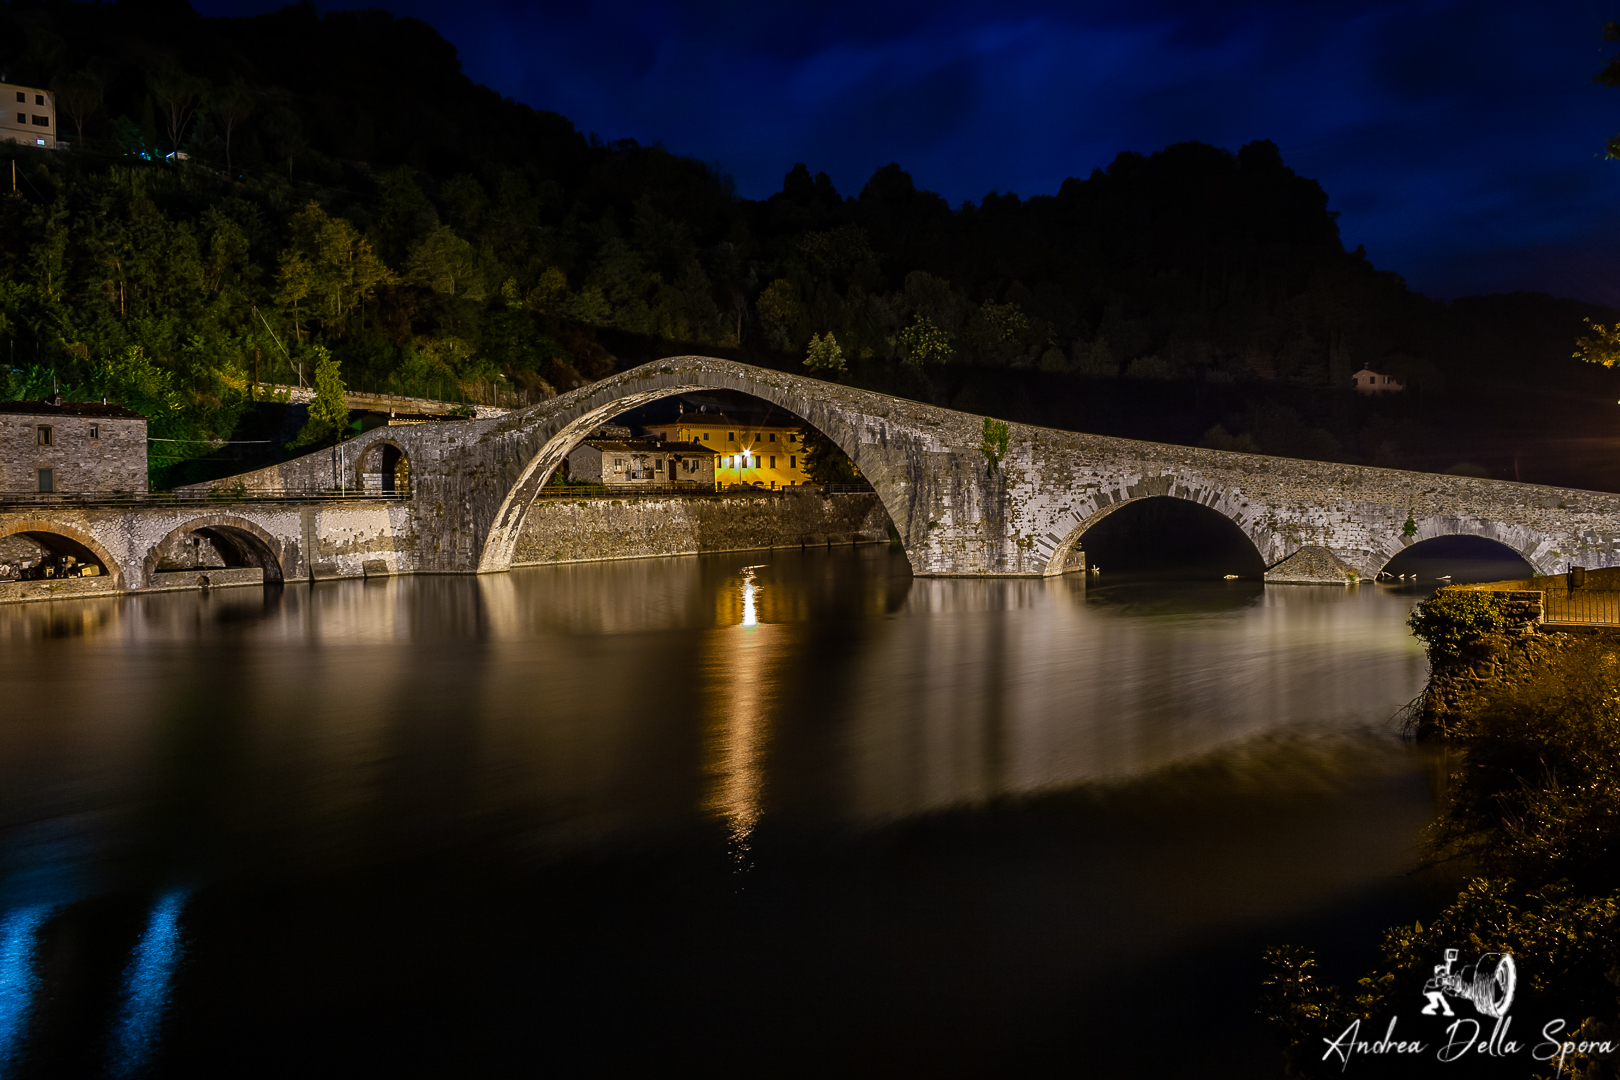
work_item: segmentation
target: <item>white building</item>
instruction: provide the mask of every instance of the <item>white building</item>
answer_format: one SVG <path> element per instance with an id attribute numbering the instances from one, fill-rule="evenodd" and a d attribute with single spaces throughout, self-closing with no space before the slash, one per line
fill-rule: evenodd
<path id="1" fill-rule="evenodd" d="M 715 452 L 698 443 L 660 441 L 651 439 L 587 439 L 576 446 L 566 458 L 568 476 L 572 481 L 617 486 L 671 486 L 713 489 L 715 482 Z"/>
<path id="2" fill-rule="evenodd" d="M 57 147 L 57 112 L 53 95 L 49 91 L 0 82 L 0 141 L 10 141 L 52 149 Z"/>
<path id="3" fill-rule="evenodd" d="M 1386 375 L 1364 368 L 1352 375 L 1356 392 L 1364 394 L 1376 394 L 1404 391 L 1404 383 Z"/>

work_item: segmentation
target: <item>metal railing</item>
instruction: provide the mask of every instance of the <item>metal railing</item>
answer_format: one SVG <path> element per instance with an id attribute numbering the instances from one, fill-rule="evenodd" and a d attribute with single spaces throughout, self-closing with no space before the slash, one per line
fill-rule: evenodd
<path id="1" fill-rule="evenodd" d="M 39 507 L 129 508 L 255 502 L 320 502 L 366 500 L 404 501 L 410 498 L 409 492 L 387 492 L 346 489 L 282 489 L 260 490 L 214 489 L 205 491 L 125 492 L 19 493 L 0 492 L 0 510 Z"/>
<path id="2" fill-rule="evenodd" d="M 1541 590 L 1543 595 L 1543 623 L 1594 625 L 1620 625 L 1620 592 L 1579 589 L 1570 590 L 1561 583 Z"/>

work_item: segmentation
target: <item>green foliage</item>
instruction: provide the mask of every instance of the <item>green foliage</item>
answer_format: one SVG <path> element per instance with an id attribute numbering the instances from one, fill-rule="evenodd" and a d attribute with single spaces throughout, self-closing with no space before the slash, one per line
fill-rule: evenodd
<path id="1" fill-rule="evenodd" d="M 994 472 L 1008 450 L 1010 438 L 1010 427 L 1006 422 L 984 417 L 981 450 L 987 459 L 990 472 Z"/>
<path id="2" fill-rule="evenodd" d="M 339 439 L 349 422 L 349 411 L 346 401 L 346 388 L 342 379 L 338 363 L 323 346 L 310 346 L 309 352 L 314 360 L 314 377 L 315 399 L 309 404 L 308 418 L 298 434 L 289 446 L 293 448 L 319 446 Z"/>
<path id="3" fill-rule="evenodd" d="M 1591 335 L 1578 339 L 1573 358 L 1608 368 L 1620 363 L 1620 324 L 1608 326 L 1594 322 L 1589 318 L 1582 319 L 1592 331 Z"/>
<path id="4" fill-rule="evenodd" d="M 1620 961 L 1620 662 L 1604 639 L 1566 638 L 1539 651 L 1529 669 L 1491 683 L 1451 730 L 1441 810 L 1426 839 L 1427 857 L 1479 871 L 1429 925 L 1395 926 L 1384 935 L 1381 964 L 1349 993 L 1320 982 L 1310 953 L 1294 946 L 1268 949 L 1261 1014 L 1276 1025 L 1294 1076 L 1340 1075 L 1337 1061 L 1322 1062 L 1320 1039 L 1337 1037 L 1355 1018 L 1380 1024 L 1418 998 L 1432 966 L 1449 946 L 1470 952 L 1507 951 L 1517 959 L 1522 1000 L 1534 1002 L 1538 1015 L 1565 1018 L 1571 1030 L 1616 1024 L 1614 977 Z M 1595 1077 L 1600 1064 L 1584 1056 L 1566 1059 L 1564 1076 Z"/>
<path id="5" fill-rule="evenodd" d="M 1444 589 L 1415 607 L 1407 622 L 1413 634 L 1425 644 L 1432 661 L 1460 658 L 1467 651 L 1476 647 L 1482 637 L 1500 632 L 1506 626 L 1502 608 L 1503 594 L 1483 591 Z"/>
<path id="6" fill-rule="evenodd" d="M 1410 539 L 1416 535 L 1417 529 L 1417 525 L 1413 514 L 1409 512 L 1408 517 L 1403 525 L 1402 533 L 1403 537 Z"/>
<path id="7" fill-rule="evenodd" d="M 804 448 L 803 459 L 804 467 L 813 482 L 821 484 L 830 483 L 855 483 L 859 478 L 859 473 L 852 461 L 839 446 L 814 427 L 804 423 L 799 429 L 800 440 Z"/>
<path id="8" fill-rule="evenodd" d="M 802 340 L 797 333 L 799 325 L 805 320 L 804 310 L 796 285 L 785 279 L 777 278 L 759 294 L 755 307 L 770 346 L 785 351 L 794 340 Z"/>
<path id="9" fill-rule="evenodd" d="M 911 325 L 900 333 L 899 342 L 906 363 L 918 367 L 931 363 L 947 364 L 956 353 L 947 334 L 925 315 L 918 314 Z"/>
<path id="10" fill-rule="evenodd" d="M 804 365 L 815 373 L 833 375 L 844 372 L 846 367 L 842 351 L 833 334 L 829 332 L 822 336 L 811 336 Z"/>
<path id="11" fill-rule="evenodd" d="M 1430 839 L 1437 855 L 1448 858 L 1466 856 L 1490 875 L 1514 878 L 1532 888 L 1563 879 L 1607 892 L 1620 887 L 1620 662 L 1602 639 L 1559 639 L 1560 650 L 1550 652 L 1498 684 L 1450 725 L 1449 736 L 1462 755 L 1452 772 L 1442 815 Z"/>

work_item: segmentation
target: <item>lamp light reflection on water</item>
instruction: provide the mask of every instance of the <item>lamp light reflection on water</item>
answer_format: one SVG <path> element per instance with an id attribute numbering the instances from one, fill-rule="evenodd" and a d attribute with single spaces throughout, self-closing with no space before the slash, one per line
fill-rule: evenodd
<path id="1" fill-rule="evenodd" d="M 137 1074 L 146 1063 L 156 1043 L 171 992 L 173 974 L 183 951 L 179 919 L 190 890 L 176 889 L 159 898 L 154 906 L 124 974 L 123 1003 L 113 1033 L 110 1066 L 111 1075 L 125 1077 Z"/>
<path id="2" fill-rule="evenodd" d="M 15 910 L 0 918 L 0 1078 L 7 1076 L 21 1049 L 39 980 L 34 972 L 34 955 L 39 931 L 53 910 L 50 905 L 37 905 Z"/>
<path id="3" fill-rule="evenodd" d="M 754 571 L 762 567 L 758 566 L 744 567 L 742 591 L 743 601 L 743 614 L 741 623 L 742 627 L 753 627 L 758 625 L 756 602 L 756 593 L 758 588 Z"/>
<path id="4" fill-rule="evenodd" d="M 727 824 L 732 856 L 740 871 L 749 868 L 749 840 L 761 816 L 766 744 L 769 730 L 773 660 L 779 655 L 779 644 L 769 632 L 780 628 L 759 625 L 758 598 L 762 591 L 755 574 L 763 565 L 742 568 L 742 618 L 739 626 L 715 630 L 716 649 L 711 653 L 712 670 L 708 770 L 712 779 L 706 802 L 707 809 Z"/>

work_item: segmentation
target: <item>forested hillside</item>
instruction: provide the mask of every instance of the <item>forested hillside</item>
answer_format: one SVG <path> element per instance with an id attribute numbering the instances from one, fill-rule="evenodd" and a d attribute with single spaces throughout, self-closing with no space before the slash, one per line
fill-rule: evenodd
<path id="1" fill-rule="evenodd" d="M 449 45 L 425 24 L 376 11 L 318 14 L 307 5 L 252 19 L 202 19 L 182 3 L 0 4 L 0 66 L 6 80 L 55 90 L 67 152 L 0 144 L 0 330 L 9 396 L 115 397 L 148 414 L 174 456 L 205 455 L 253 414 L 253 380 L 286 383 L 328 351 L 351 387 L 488 400 L 493 388 L 533 400 L 662 353 L 693 348 L 785 368 L 811 359 L 823 375 L 1013 419 L 1233 448 L 1612 487 L 1606 444 L 1618 377 L 1568 358 L 1586 315 L 1614 322 L 1614 313 L 1540 295 L 1429 301 L 1343 245 L 1322 187 L 1293 173 L 1268 141 L 1231 151 L 1184 143 L 1147 156 L 1131 153 L 1042 197 L 999 194 L 953 208 L 889 164 L 851 195 L 799 164 L 766 201 L 740 199 L 718 168 L 629 141 L 606 142 L 470 82 Z M 1365 365 L 1407 380 L 1409 392 L 1384 402 L 1356 398 L 1348 377 Z"/>

